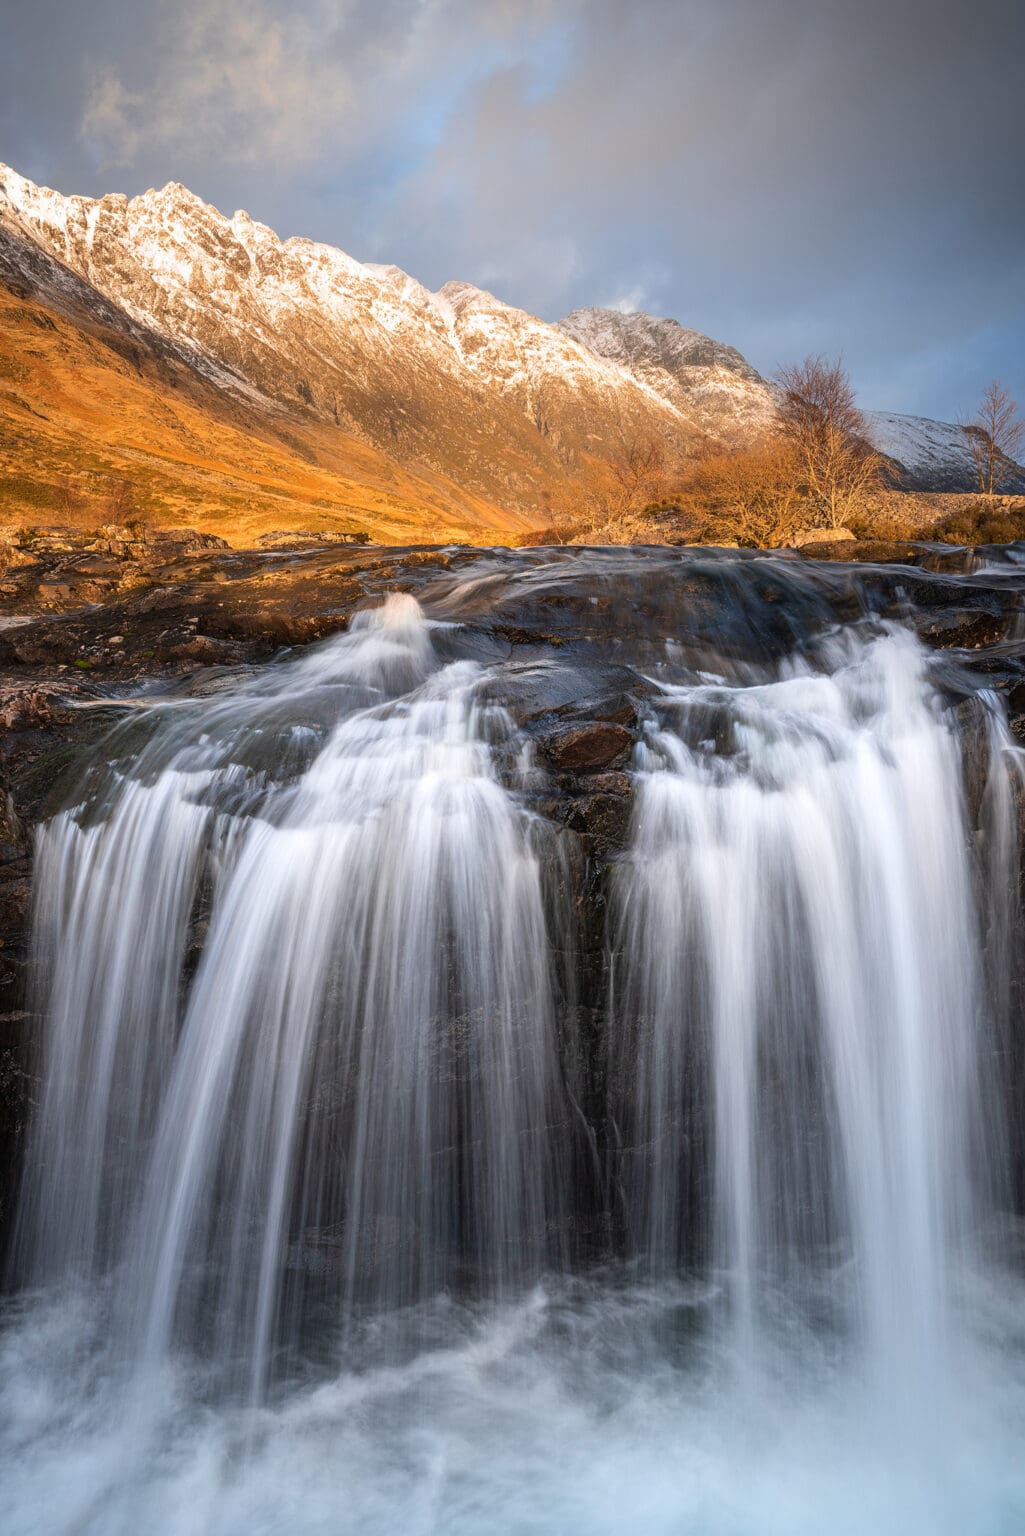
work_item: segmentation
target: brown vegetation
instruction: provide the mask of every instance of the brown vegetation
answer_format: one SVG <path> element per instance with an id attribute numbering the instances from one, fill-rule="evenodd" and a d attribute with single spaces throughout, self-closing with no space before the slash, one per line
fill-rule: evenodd
<path id="1" fill-rule="evenodd" d="M 806 505 L 802 492 L 800 459 L 793 443 L 781 436 L 770 436 L 747 451 L 711 454 L 696 462 L 687 484 L 687 497 L 697 513 L 703 542 L 728 543 L 760 547 L 783 545 L 807 522 Z"/>
<path id="2" fill-rule="evenodd" d="M 124 358 L 124 338 L 98 322 L 78 320 L 0 282 L 0 525 L 97 527 L 107 523 L 141 522 L 155 528 L 193 526 L 246 546 L 268 531 L 289 527 L 336 533 L 365 533 L 379 542 L 398 543 L 517 537 L 533 519 L 486 502 L 435 472 L 409 469 L 331 424 L 291 418 L 280 411 L 258 413 L 169 359 L 150 356 L 140 347 L 135 361 Z"/>
<path id="3" fill-rule="evenodd" d="M 959 498 L 953 508 L 925 530 L 920 528 L 916 536 L 929 538 L 935 541 L 959 545 L 1003 544 L 1025 538 L 1025 498 L 992 498 L 988 496 L 966 496 Z"/>
<path id="4" fill-rule="evenodd" d="M 572 532 L 566 542 L 582 544 L 625 544 L 653 542 L 652 509 L 670 503 L 682 482 L 682 460 L 656 438 L 624 441 L 620 451 L 608 468 L 605 478 L 586 492 L 567 523 Z"/>
<path id="5" fill-rule="evenodd" d="M 811 355 L 801 363 L 782 368 L 777 376 L 782 390 L 780 420 L 782 432 L 796 457 L 809 526 L 835 529 L 845 526 L 877 496 L 884 486 L 884 460 L 867 442 L 865 420 L 858 408 L 849 378 L 839 361 Z"/>
<path id="6" fill-rule="evenodd" d="M 521 544 L 605 543 L 610 544 L 658 543 L 766 548 L 811 543 L 808 509 L 791 477 L 786 444 L 770 438 L 750 449 L 731 453 L 710 453 L 686 467 L 679 496 L 597 525 L 587 513 L 569 514 L 522 538 Z M 1025 539 L 1025 497 L 991 497 L 962 493 L 934 493 L 885 489 L 850 517 L 847 529 L 855 539 L 872 543 L 935 542 L 971 546 Z"/>
<path id="7" fill-rule="evenodd" d="M 864 419 L 857 408 L 851 384 L 840 363 L 814 357 L 781 371 L 780 429 L 749 445 L 729 450 L 720 445 L 709 446 L 689 460 L 670 457 L 658 442 L 641 442 L 626 448 L 606 490 L 586 497 L 530 541 L 592 543 L 685 542 L 727 544 L 757 547 L 789 545 L 817 529 L 835 533 L 868 521 L 878 512 L 885 495 L 884 460 L 866 441 Z"/>

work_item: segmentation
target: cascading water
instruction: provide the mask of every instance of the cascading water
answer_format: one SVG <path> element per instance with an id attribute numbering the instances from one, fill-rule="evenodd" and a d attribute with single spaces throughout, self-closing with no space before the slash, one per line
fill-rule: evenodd
<path id="1" fill-rule="evenodd" d="M 841 1319 L 855 1328 L 890 1385 L 909 1382 L 909 1367 L 940 1372 L 951 1276 L 963 1272 L 980 1220 L 993 1209 L 1001 1157 L 999 1084 L 989 1081 L 994 1044 L 982 977 L 960 748 L 927 675 L 924 651 L 905 631 L 868 642 L 833 641 L 826 674 L 795 664 L 773 683 L 735 688 L 716 683 L 667 690 L 660 707 L 664 722 L 643 747 L 635 845 L 620 878 L 622 984 L 613 1042 L 630 1150 L 624 1156 L 636 1245 L 654 1271 L 665 1273 L 684 1264 L 703 1223 L 709 1225 L 712 1261 L 726 1289 L 740 1354 L 750 1361 L 763 1333 L 758 1309 L 827 1273 Z M 999 751 L 989 772 L 1007 781 Z"/>
<path id="2" fill-rule="evenodd" d="M 80 805 L 53 819 L 40 835 L 38 940 L 49 1029 L 44 1093 L 36 1129 L 20 1248 L 29 1276 L 111 1279 L 115 1330 L 134 1356 L 159 1361 L 173 1344 L 202 1348 L 262 1389 L 273 1352 L 299 1330 L 310 1295 L 346 1311 L 360 1298 L 394 1308 L 458 1283 L 463 1268 L 486 1295 L 558 1263 L 562 1191 L 553 995 L 540 868 L 529 822 L 498 782 L 490 754 L 510 729 L 500 710 L 474 701 L 478 670 L 468 661 L 439 667 L 415 600 L 394 596 L 331 646 L 251 695 L 167 710 L 130 764 L 114 763 L 110 805 L 87 814 Z M 204 914 L 203 950 L 182 1007 L 178 996 L 200 900 Z"/>
<path id="3" fill-rule="evenodd" d="M 1007 1082 L 1018 848 L 1018 759 L 995 697 L 938 671 L 911 632 L 873 622 L 815 630 L 794 653 L 697 654 L 693 634 L 612 641 L 617 680 L 631 664 L 641 713 L 627 844 L 601 871 L 553 817 L 560 776 L 543 762 L 517 703 L 526 687 L 568 675 L 557 653 L 511 659 L 472 627 L 483 603 L 500 601 L 498 578 L 442 593 L 425 615 L 411 597 L 392 597 L 324 646 L 194 696 L 136 701 L 68 806 L 39 831 L 35 933 L 45 1061 L 13 1254 L 19 1285 L 0 1339 L 0 1452 L 11 1532 L 533 1532 L 926 1533 L 995 1536 L 1025 1527 L 1025 1299 L 1008 1232 Z M 545 563 L 517 576 L 547 601 L 562 577 Z"/>

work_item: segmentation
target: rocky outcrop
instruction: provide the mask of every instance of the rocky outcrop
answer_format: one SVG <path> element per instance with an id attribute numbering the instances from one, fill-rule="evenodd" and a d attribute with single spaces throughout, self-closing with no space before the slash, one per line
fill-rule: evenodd
<path id="1" fill-rule="evenodd" d="M 10 626 L 37 612 L 64 612 L 148 584 L 156 574 L 182 557 L 211 550 L 227 550 L 230 546 L 220 537 L 187 528 L 152 530 L 141 524 L 111 525 L 88 531 L 65 527 L 36 527 L 0 526 L 0 602 L 7 613 L 0 626 Z"/>
<path id="2" fill-rule="evenodd" d="M 581 308 L 559 322 L 559 329 L 593 354 L 621 366 L 679 410 L 696 418 L 711 436 L 729 440 L 746 439 L 772 428 L 776 417 L 776 391 L 737 350 L 678 323 L 641 312 L 622 312 L 599 308 Z"/>
<path id="3" fill-rule="evenodd" d="M 633 735 L 622 724 L 606 720 L 570 727 L 544 740 L 542 750 L 546 759 L 556 770 L 591 773 L 622 767 L 626 762 L 633 744 Z"/>

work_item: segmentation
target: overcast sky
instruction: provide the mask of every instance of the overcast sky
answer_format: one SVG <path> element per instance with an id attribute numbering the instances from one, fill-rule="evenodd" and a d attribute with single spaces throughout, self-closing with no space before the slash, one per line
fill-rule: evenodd
<path id="1" fill-rule="evenodd" d="M 865 405 L 954 417 L 997 375 L 1025 401 L 1025 0 L 354 0 L 0 0 L 0 158 L 42 184 L 92 195 L 181 181 L 228 213 L 241 207 L 279 231 L 333 242 L 361 260 L 395 262 L 432 287 L 464 278 L 551 320 L 587 303 L 649 309 L 737 345 L 764 373 L 811 351 L 844 354 Z"/>

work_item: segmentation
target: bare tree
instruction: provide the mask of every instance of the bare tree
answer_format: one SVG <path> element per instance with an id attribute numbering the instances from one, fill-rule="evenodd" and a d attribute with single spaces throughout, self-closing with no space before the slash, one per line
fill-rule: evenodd
<path id="1" fill-rule="evenodd" d="M 687 483 L 688 499 L 693 499 L 704 514 L 703 536 L 737 542 L 746 546 L 765 547 L 785 543 L 806 521 L 801 482 L 801 466 L 796 449 L 788 439 L 773 434 L 743 451 L 710 453 L 697 461 Z"/>
<path id="2" fill-rule="evenodd" d="M 627 443 L 624 453 L 611 464 L 614 489 L 610 498 L 610 509 L 622 514 L 639 512 L 665 495 L 668 487 L 668 461 L 664 445 L 656 439 L 639 440 L 633 439 Z"/>
<path id="3" fill-rule="evenodd" d="M 841 362 L 811 355 L 801 363 L 782 368 L 776 376 L 781 387 L 780 417 L 783 433 L 795 452 L 808 510 L 813 520 L 831 528 L 840 527 L 883 487 L 883 461 L 867 441 L 865 419 L 857 406 L 853 389 Z"/>
<path id="4" fill-rule="evenodd" d="M 61 475 L 54 488 L 54 509 L 63 524 L 72 525 L 80 521 L 86 507 L 85 499 L 68 475 Z"/>
<path id="5" fill-rule="evenodd" d="M 102 507 L 107 523 L 114 525 L 126 525 L 140 520 L 136 504 L 136 487 L 134 481 L 123 473 L 113 472 L 107 476 L 103 498 Z"/>
<path id="6" fill-rule="evenodd" d="M 580 500 L 570 518 L 577 526 L 572 542 L 627 543 L 650 540 L 653 526 L 646 509 L 670 501 L 680 479 L 680 465 L 659 440 L 630 438 L 624 442 L 622 450 L 608 465 L 606 473 Z"/>
<path id="7" fill-rule="evenodd" d="M 1017 403 L 999 381 L 993 381 L 987 386 L 974 416 L 960 423 L 978 480 L 979 492 L 992 496 L 1007 479 L 1020 472 L 1018 458 L 1025 443 L 1025 424 L 1019 416 Z"/>

